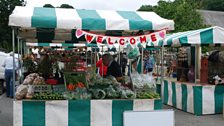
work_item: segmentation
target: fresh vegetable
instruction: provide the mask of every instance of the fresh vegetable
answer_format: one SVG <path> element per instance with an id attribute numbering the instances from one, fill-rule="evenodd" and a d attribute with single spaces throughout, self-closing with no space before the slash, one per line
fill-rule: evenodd
<path id="1" fill-rule="evenodd" d="M 114 89 L 113 86 L 112 87 L 111 85 L 107 88 L 103 90 L 106 92 L 106 97 L 109 98 L 113 98 L 111 99 L 118 98 L 119 98 L 120 94 L 119 96 L 119 92 Z"/>
<path id="2" fill-rule="evenodd" d="M 73 91 L 75 88 L 76 87 L 72 84 L 68 84 L 67 87 L 67 88 L 69 91 Z"/>
<path id="3" fill-rule="evenodd" d="M 128 99 L 135 99 L 136 98 L 136 94 L 132 91 L 128 89 L 126 90 L 122 90 L 121 94 L 121 98 Z"/>
<path id="4" fill-rule="evenodd" d="M 76 85 L 76 87 L 83 88 L 86 86 L 81 82 L 78 82 Z"/>
<path id="5" fill-rule="evenodd" d="M 63 98 L 62 94 L 56 93 L 36 93 L 38 94 L 34 94 L 32 98 L 32 99 L 39 100 L 64 100 L 64 96 Z"/>
<path id="6" fill-rule="evenodd" d="M 142 99 L 159 99 L 160 97 L 160 95 L 156 93 L 152 92 L 138 92 L 137 94 L 137 98 Z"/>
<path id="7" fill-rule="evenodd" d="M 98 99 L 104 99 L 106 96 L 106 92 L 104 90 L 98 89 L 93 89 L 91 90 L 93 97 L 93 98 Z"/>

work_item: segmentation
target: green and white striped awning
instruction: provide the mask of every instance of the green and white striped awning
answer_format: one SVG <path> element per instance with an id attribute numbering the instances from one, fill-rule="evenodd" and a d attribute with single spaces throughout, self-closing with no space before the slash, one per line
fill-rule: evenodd
<path id="1" fill-rule="evenodd" d="M 13 12 L 9 18 L 9 26 L 13 26 L 29 28 L 44 28 L 67 29 L 75 29 L 80 28 L 78 29 L 95 30 L 159 30 L 163 29 L 174 30 L 174 24 L 173 20 L 169 20 L 162 18 L 154 12 L 147 12 L 125 11 L 99 10 L 72 9 L 53 8 L 33 7 L 26 7 L 16 6 Z"/>
<path id="2" fill-rule="evenodd" d="M 164 46 L 175 46 L 192 45 L 217 45 L 224 44 L 224 29 L 220 27 L 216 26 L 212 27 L 211 27 L 203 29 L 196 30 L 184 32 L 177 33 L 167 36 L 164 40 Z"/>

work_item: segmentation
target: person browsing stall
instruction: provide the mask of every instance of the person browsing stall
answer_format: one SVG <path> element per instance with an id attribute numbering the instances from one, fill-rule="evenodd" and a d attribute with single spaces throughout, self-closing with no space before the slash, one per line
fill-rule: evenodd
<path id="1" fill-rule="evenodd" d="M 103 61 L 101 57 L 100 60 L 96 63 L 96 67 L 100 68 L 99 69 L 99 72 L 100 76 L 106 76 L 107 74 L 107 66 L 103 65 Z"/>
<path id="2" fill-rule="evenodd" d="M 117 81 L 121 81 L 122 79 L 122 73 L 120 65 L 114 60 L 113 56 L 112 56 L 109 54 L 104 54 L 102 58 L 103 60 L 103 64 L 107 66 L 108 66 L 107 69 L 107 76 L 111 76 L 110 75 L 115 77 L 117 80 Z"/>
<path id="3" fill-rule="evenodd" d="M 10 56 L 7 57 L 4 62 L 2 66 L 5 68 L 5 72 L 6 88 L 6 96 L 9 97 L 13 98 L 14 95 L 13 88 L 14 90 L 13 85 L 13 54 L 11 51 Z M 15 68 L 15 72 L 17 70 L 19 66 L 18 64 L 18 60 L 16 58 L 15 60 L 15 66 L 14 64 Z"/>

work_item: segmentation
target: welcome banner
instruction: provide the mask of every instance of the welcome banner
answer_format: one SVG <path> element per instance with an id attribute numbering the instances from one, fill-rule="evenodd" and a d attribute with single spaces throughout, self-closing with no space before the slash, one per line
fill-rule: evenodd
<path id="1" fill-rule="evenodd" d="M 105 40 L 109 47 L 116 43 L 117 43 L 121 46 L 124 46 L 126 44 L 137 45 L 135 44 L 141 43 L 143 46 L 144 48 L 147 43 L 147 42 L 151 42 L 155 44 L 153 45 L 157 45 L 156 43 L 160 42 L 158 41 L 164 39 L 166 35 L 166 30 L 162 30 L 157 32 L 150 33 L 145 35 L 131 36 L 125 37 L 127 36 L 122 37 L 124 36 L 115 37 L 117 36 L 110 36 L 100 35 L 92 33 L 79 29 L 77 29 L 76 32 L 76 37 L 79 38 L 83 36 L 85 36 L 86 41 L 89 43 L 90 43 L 95 40 L 98 43 L 96 44 L 100 44 Z"/>

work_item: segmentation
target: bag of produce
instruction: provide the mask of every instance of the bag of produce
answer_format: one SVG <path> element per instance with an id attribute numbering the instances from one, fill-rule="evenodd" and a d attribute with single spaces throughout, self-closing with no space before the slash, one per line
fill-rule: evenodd
<path id="1" fill-rule="evenodd" d="M 43 77 L 38 76 L 34 79 L 33 84 L 34 85 L 38 85 L 45 84 L 45 81 Z"/>
<path id="2" fill-rule="evenodd" d="M 16 91 L 16 95 L 15 93 L 16 97 L 16 99 L 19 100 L 23 99 L 26 95 L 28 91 L 28 87 L 29 86 L 25 85 L 21 84 L 23 85 L 19 85 Z"/>
<path id="3" fill-rule="evenodd" d="M 32 85 L 28 85 L 28 91 L 27 89 L 26 99 L 31 99 L 34 94 L 34 87 Z"/>
<path id="4" fill-rule="evenodd" d="M 33 74 L 29 74 L 25 79 L 24 78 L 23 85 L 26 85 L 33 84 L 33 82 L 35 79 L 36 78 L 39 76 L 37 73 L 31 73 Z"/>
<path id="5" fill-rule="evenodd" d="M 127 55 L 129 59 L 133 59 L 137 58 L 140 54 L 138 47 L 136 46 L 137 45 L 133 46 L 129 44 L 127 46 Z"/>
<path id="6" fill-rule="evenodd" d="M 128 89 L 129 90 L 122 90 L 121 94 L 121 98 L 126 99 L 135 99 L 136 98 L 136 94 L 132 91 Z"/>

